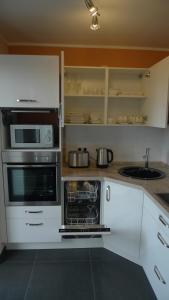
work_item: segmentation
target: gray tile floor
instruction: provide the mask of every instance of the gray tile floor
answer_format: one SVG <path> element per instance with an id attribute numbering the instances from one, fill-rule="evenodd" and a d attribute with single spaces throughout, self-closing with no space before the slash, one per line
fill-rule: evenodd
<path id="1" fill-rule="evenodd" d="M 156 300 L 154 294 L 147 280 L 142 268 L 131 262 L 102 248 L 95 248 L 91 249 L 77 249 L 55 250 L 35 250 L 7 251 L 5 261 L 0 264 L 0 299 L 3 300 L 128 300 Z"/>

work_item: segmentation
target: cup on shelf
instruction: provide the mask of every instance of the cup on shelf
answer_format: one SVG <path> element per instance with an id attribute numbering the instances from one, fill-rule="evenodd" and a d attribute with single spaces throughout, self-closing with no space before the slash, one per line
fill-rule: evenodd
<path id="1" fill-rule="evenodd" d="M 83 120 L 84 124 L 86 124 L 90 123 L 90 114 L 88 113 L 83 113 Z"/>
<path id="2" fill-rule="evenodd" d="M 109 96 L 119 96 L 121 94 L 121 90 L 120 89 L 116 89 L 110 88 L 109 91 Z"/>

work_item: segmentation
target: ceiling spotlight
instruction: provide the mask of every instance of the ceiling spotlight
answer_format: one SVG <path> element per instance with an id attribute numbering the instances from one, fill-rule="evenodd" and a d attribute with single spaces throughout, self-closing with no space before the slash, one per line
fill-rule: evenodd
<path id="1" fill-rule="evenodd" d="M 85 0 L 85 4 L 88 9 L 90 13 L 90 15 L 94 16 L 99 15 L 98 10 L 98 8 L 94 6 L 93 2 L 91 1 L 93 0 Z"/>
<path id="2" fill-rule="evenodd" d="M 90 29 L 95 31 L 99 29 L 100 29 L 100 24 L 99 26 L 97 15 L 96 15 L 92 17 L 92 24 L 90 25 Z"/>

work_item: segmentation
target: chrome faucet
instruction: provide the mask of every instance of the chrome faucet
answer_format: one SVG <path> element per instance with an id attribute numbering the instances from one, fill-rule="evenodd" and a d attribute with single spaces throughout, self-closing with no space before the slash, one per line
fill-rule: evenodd
<path id="1" fill-rule="evenodd" d="M 145 159 L 145 168 L 147 168 L 148 170 L 149 166 L 149 158 L 150 148 L 146 148 L 146 152 L 144 156 L 143 154 L 143 158 Z"/>

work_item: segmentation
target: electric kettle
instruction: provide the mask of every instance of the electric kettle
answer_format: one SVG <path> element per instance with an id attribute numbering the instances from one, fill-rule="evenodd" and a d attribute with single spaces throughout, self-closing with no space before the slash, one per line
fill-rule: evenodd
<path id="1" fill-rule="evenodd" d="M 96 163 L 97 167 L 102 168 L 107 168 L 109 163 L 111 163 L 113 160 L 113 154 L 112 150 L 105 148 L 98 148 L 97 150 L 96 148 L 97 156 Z"/>

